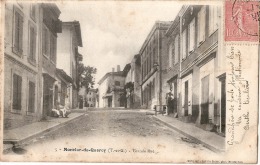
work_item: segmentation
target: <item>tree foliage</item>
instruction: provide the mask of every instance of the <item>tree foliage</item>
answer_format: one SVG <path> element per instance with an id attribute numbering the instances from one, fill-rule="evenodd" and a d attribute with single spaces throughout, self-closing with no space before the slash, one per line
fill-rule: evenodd
<path id="1" fill-rule="evenodd" d="M 91 87 L 92 89 L 95 83 L 95 81 L 93 75 L 96 74 L 97 70 L 95 67 L 87 66 L 86 67 L 83 63 L 79 63 L 78 68 L 79 85 L 80 89 L 81 87 L 85 87 L 87 91 L 88 92 Z"/>

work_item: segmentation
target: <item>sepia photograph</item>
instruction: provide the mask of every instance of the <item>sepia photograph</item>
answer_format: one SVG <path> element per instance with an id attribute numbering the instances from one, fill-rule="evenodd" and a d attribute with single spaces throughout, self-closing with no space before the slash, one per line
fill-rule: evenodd
<path id="1" fill-rule="evenodd" d="M 258 134 L 259 84 L 259 1 L 226 0 L 204 1 L 200 0 L 188 1 L 177 0 L 173 1 L 93 1 L 89 0 L 75 1 L 25 1 L 7 0 L 1 3 L 1 73 L 1 116 L 2 150 L 0 156 L 1 162 L 78 162 L 101 163 L 169 163 L 210 164 L 234 164 L 257 163 L 258 149 L 257 140 Z"/>

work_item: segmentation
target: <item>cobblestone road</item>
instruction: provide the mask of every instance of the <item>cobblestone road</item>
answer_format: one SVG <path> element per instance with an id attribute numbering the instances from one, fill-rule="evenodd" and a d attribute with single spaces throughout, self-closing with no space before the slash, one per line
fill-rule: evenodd
<path id="1" fill-rule="evenodd" d="M 41 153 L 42 159 L 65 161 L 68 159 L 75 159 L 75 161 L 86 161 L 86 156 L 88 161 L 96 161 L 100 160 L 116 162 L 120 161 L 129 162 L 152 162 L 156 161 L 165 162 L 182 162 L 187 160 L 180 159 L 180 157 L 190 157 L 190 159 L 200 159 L 205 157 L 206 155 L 211 156 L 215 155 L 215 153 L 209 150 L 202 145 L 188 139 L 183 135 L 169 128 L 151 116 L 144 113 L 127 110 L 99 110 L 95 111 L 89 111 L 77 120 L 71 122 L 56 130 L 54 130 L 30 141 L 24 147 L 31 156 Z"/>

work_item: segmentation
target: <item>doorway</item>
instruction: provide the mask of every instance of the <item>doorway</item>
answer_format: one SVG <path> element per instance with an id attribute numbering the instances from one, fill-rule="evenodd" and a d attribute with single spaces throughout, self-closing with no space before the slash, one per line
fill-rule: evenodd
<path id="1" fill-rule="evenodd" d="M 208 124 L 209 122 L 209 75 L 205 76 L 205 77 L 201 79 L 201 124 Z"/>
<path id="2" fill-rule="evenodd" d="M 189 93 L 188 89 L 189 91 L 188 85 L 188 81 L 186 81 L 185 84 L 185 90 L 184 105 L 184 116 L 188 116 L 188 106 L 189 98 L 188 97 Z"/>
<path id="3" fill-rule="evenodd" d="M 223 133 L 225 134 L 226 117 L 226 77 L 222 77 L 224 78 L 220 78 L 220 84 L 221 90 L 220 88 L 221 92 L 220 90 L 221 102 L 220 106 L 221 110 L 221 121 L 220 128 L 221 126 L 220 130 L 222 134 Z"/>
<path id="4" fill-rule="evenodd" d="M 108 107 L 112 107 L 112 96 L 109 96 L 108 99 Z"/>

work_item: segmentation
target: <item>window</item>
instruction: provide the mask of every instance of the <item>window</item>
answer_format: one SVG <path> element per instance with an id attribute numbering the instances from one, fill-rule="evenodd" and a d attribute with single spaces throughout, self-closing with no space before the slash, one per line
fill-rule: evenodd
<path id="1" fill-rule="evenodd" d="M 192 18 L 194 19 L 190 22 L 189 27 L 189 53 L 190 53 L 194 50 L 195 46 L 195 18 Z"/>
<path id="2" fill-rule="evenodd" d="M 15 9 L 14 12 L 14 28 L 13 33 L 14 31 L 13 38 L 13 52 L 19 55 L 20 56 L 22 55 L 23 51 L 22 46 L 23 48 L 23 17 L 21 13 L 17 11 L 19 10 L 17 9 Z"/>
<path id="3" fill-rule="evenodd" d="M 13 74 L 13 105 L 12 105 L 14 110 L 21 110 L 21 98 L 22 90 L 21 92 L 22 88 L 21 90 L 22 86 L 22 77 L 16 74 Z"/>
<path id="4" fill-rule="evenodd" d="M 33 20 L 36 21 L 36 4 L 32 3 L 30 7 L 30 15 Z"/>
<path id="5" fill-rule="evenodd" d="M 187 55 L 187 47 L 186 40 L 187 42 L 187 37 L 186 28 L 182 33 L 182 47 L 183 45 L 182 50 L 182 59 L 185 59 Z"/>
<path id="6" fill-rule="evenodd" d="M 173 49 L 174 46 L 172 42 L 169 44 L 169 67 L 173 67 L 172 66 L 173 57 L 172 59 L 173 56 L 173 52 L 174 54 Z"/>
<path id="7" fill-rule="evenodd" d="M 120 82 L 119 81 L 115 81 L 115 85 L 118 86 L 120 86 Z"/>
<path id="8" fill-rule="evenodd" d="M 218 29 L 218 7 L 216 6 L 209 6 L 209 35 L 210 35 Z"/>
<path id="9" fill-rule="evenodd" d="M 150 63 L 151 66 L 151 70 L 153 67 L 153 61 L 154 61 L 152 52 L 152 50 L 150 54 L 151 58 L 151 63 L 150 61 L 151 65 Z"/>
<path id="10" fill-rule="evenodd" d="M 153 66 L 156 61 L 157 63 L 156 52 L 155 47 L 153 50 L 153 62 L 154 60 Z"/>
<path id="11" fill-rule="evenodd" d="M 34 83 L 30 81 L 29 82 L 29 99 L 28 108 L 28 112 L 32 112 L 31 113 L 35 112 L 35 83 Z"/>
<path id="12" fill-rule="evenodd" d="M 178 34 L 175 38 L 174 44 L 175 42 L 174 47 L 175 47 L 174 50 L 174 64 L 177 64 L 179 60 L 179 37 Z"/>
<path id="13" fill-rule="evenodd" d="M 29 61 L 35 63 L 36 61 L 36 28 L 32 25 L 30 23 L 29 28 L 29 55 L 28 57 Z"/>
<path id="14" fill-rule="evenodd" d="M 91 98 L 89 98 L 89 101 L 91 101 Z"/>
<path id="15" fill-rule="evenodd" d="M 205 39 L 205 27 L 206 23 L 205 25 L 206 21 L 206 8 L 207 7 L 203 6 L 198 14 L 198 44 L 200 45 Z"/>
<path id="16" fill-rule="evenodd" d="M 144 62 L 142 65 L 142 80 L 144 76 Z"/>
<path id="17" fill-rule="evenodd" d="M 44 54 L 47 58 L 49 55 L 49 49 L 48 51 L 49 47 L 49 41 L 48 30 L 45 28 L 43 28 L 43 34 L 42 38 L 43 38 L 42 42 L 43 46 L 42 44 L 42 48 L 43 56 Z"/>
<path id="18" fill-rule="evenodd" d="M 50 58 L 52 62 L 56 63 L 56 38 L 54 36 L 50 36 Z"/>

